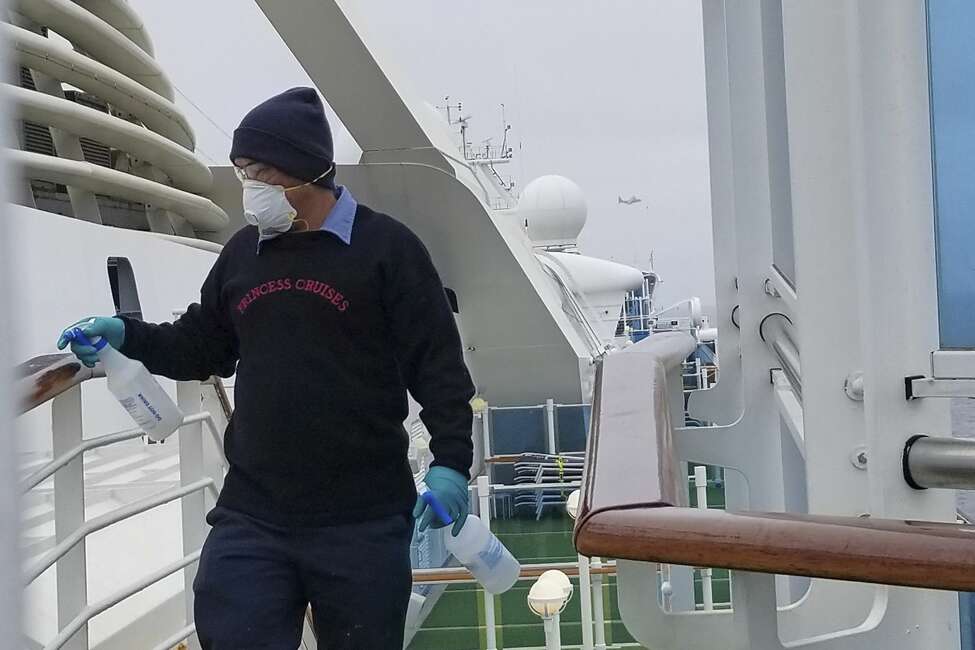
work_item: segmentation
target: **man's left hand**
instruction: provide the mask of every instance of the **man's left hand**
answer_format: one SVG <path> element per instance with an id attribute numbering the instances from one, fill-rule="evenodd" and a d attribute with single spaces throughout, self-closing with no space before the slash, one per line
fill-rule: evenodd
<path id="1" fill-rule="evenodd" d="M 442 466 L 435 466 L 430 468 L 425 477 L 424 482 L 427 487 L 445 508 L 453 520 L 452 535 L 456 536 L 463 526 L 469 512 L 468 479 L 458 471 Z M 413 512 L 414 517 L 419 520 L 419 531 L 424 531 L 428 528 L 443 528 L 446 524 L 439 519 L 434 511 L 422 498 L 418 497 Z"/>

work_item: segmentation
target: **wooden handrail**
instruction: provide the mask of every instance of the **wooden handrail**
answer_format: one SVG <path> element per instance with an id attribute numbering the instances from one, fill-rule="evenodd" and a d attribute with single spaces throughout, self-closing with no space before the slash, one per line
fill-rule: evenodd
<path id="1" fill-rule="evenodd" d="M 638 358 L 625 356 L 643 344 L 604 358 L 598 371 L 579 519 L 574 530 L 575 547 L 584 555 L 694 566 L 729 568 L 748 571 L 958 591 L 975 591 L 975 525 L 849 517 L 833 517 L 787 513 L 733 513 L 680 507 L 685 488 L 677 486 L 668 409 L 663 349 L 660 343 L 642 350 L 645 368 L 633 367 Z"/>
<path id="2" fill-rule="evenodd" d="M 605 356 L 596 370 L 590 437 L 586 455 L 579 523 L 592 511 L 626 504 L 649 503 L 672 505 L 679 504 L 684 490 L 674 450 L 667 398 L 667 371 L 680 365 L 694 349 L 695 342 L 687 333 L 657 333 L 621 352 Z"/>
<path id="3" fill-rule="evenodd" d="M 22 414 L 54 398 L 75 386 L 89 379 L 106 377 L 100 363 L 93 368 L 87 368 L 70 352 L 37 356 L 14 367 L 15 390 L 17 413 Z M 213 375 L 206 383 L 213 386 L 225 417 L 229 420 L 233 410 L 221 379 Z"/>
<path id="4" fill-rule="evenodd" d="M 634 507 L 596 511 L 576 528 L 575 541 L 580 554 L 693 566 L 718 567 L 758 572 L 959 591 L 975 591 L 975 526 L 947 523 L 775 513 L 735 513 L 674 507 Z"/>
<path id="5" fill-rule="evenodd" d="M 99 364 L 94 368 L 87 368 L 71 352 L 38 356 L 14 368 L 15 390 L 17 414 L 22 414 L 54 398 L 86 380 L 104 376 L 104 372 Z"/>

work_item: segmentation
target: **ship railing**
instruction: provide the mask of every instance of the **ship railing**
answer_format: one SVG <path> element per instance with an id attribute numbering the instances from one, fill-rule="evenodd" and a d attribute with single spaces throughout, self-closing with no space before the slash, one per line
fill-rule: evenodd
<path id="1" fill-rule="evenodd" d="M 231 407 L 220 380 L 206 382 L 215 393 L 208 396 L 201 381 L 177 382 L 177 401 L 185 416 L 180 426 L 178 440 L 180 485 L 145 497 L 91 519 L 86 519 L 83 457 L 86 452 L 141 437 L 143 432 L 134 428 L 88 438 L 83 437 L 81 383 L 105 376 L 100 366 L 86 368 L 72 354 L 54 354 L 35 358 L 15 368 L 15 397 L 20 415 L 44 404 L 51 403 L 53 458 L 24 479 L 19 488 L 25 494 L 53 477 L 55 546 L 23 569 L 23 582 L 27 587 L 52 566 L 57 566 L 57 588 L 58 634 L 44 646 L 45 650 L 89 648 L 87 627 L 92 618 L 179 571 L 184 573 L 185 626 L 155 646 L 168 649 L 194 635 L 192 582 L 206 531 L 207 493 L 215 500 L 223 481 L 227 463 L 223 456 L 221 426 L 211 412 L 201 408 L 204 400 L 212 397 L 214 406 L 226 423 Z M 86 540 L 93 533 L 177 500 L 181 502 L 182 557 L 93 602 L 88 602 Z M 212 438 L 218 453 L 205 453 L 203 426 Z"/>
<path id="2" fill-rule="evenodd" d="M 975 591 L 975 526 L 955 523 L 893 520 L 870 517 L 830 516 L 784 512 L 729 512 L 686 507 L 687 496 L 676 448 L 671 414 L 681 414 L 680 365 L 693 348 L 695 340 L 685 333 L 659 333 L 622 351 L 604 357 L 597 368 L 591 424 L 579 515 L 574 531 L 574 542 L 579 554 L 637 561 L 620 565 L 620 576 L 644 563 L 698 567 L 719 567 L 758 574 L 776 574 L 954 591 Z M 754 585 L 748 573 L 739 573 L 747 583 Z M 642 608 L 623 608 L 624 613 Z"/>
<path id="3" fill-rule="evenodd" d="M 453 567 L 418 569 L 413 570 L 413 584 L 469 584 L 477 582 L 471 572 L 463 566 Z M 576 578 L 579 574 L 579 566 L 577 562 L 549 562 L 551 563 L 521 564 L 518 581 L 536 579 L 548 570 L 559 570 L 571 578 Z M 600 562 L 599 566 L 591 566 L 590 573 L 594 575 L 615 575 L 617 571 L 617 566 L 615 562 Z"/>
<path id="4" fill-rule="evenodd" d="M 584 297 L 578 294 L 567 284 L 562 274 L 566 272 L 562 266 L 555 258 L 543 251 L 536 251 L 536 257 L 559 287 L 563 295 L 563 311 L 578 327 L 579 332 L 584 336 L 593 356 L 597 358 L 605 354 L 606 346 L 590 319 L 589 314 L 595 314 L 595 310 L 587 305 Z"/>

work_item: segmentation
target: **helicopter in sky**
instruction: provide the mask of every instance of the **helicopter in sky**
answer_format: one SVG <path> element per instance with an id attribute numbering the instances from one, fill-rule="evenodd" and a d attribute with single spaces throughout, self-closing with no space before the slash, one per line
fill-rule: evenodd
<path id="1" fill-rule="evenodd" d="M 631 197 L 625 199 L 621 196 L 618 196 L 618 204 L 632 205 L 643 201 L 643 199 L 638 197 L 634 195 L 629 196 Z"/>

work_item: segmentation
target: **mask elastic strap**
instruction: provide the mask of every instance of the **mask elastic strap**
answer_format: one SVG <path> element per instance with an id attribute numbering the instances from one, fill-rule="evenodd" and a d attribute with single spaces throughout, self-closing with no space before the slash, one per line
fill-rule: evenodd
<path id="1" fill-rule="evenodd" d="M 328 174 L 334 169 L 334 164 L 331 164 L 327 170 L 311 181 L 306 182 L 300 185 L 286 188 L 283 188 L 285 192 L 289 191 L 310 185 L 315 183 L 326 176 Z"/>

